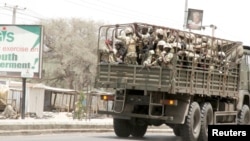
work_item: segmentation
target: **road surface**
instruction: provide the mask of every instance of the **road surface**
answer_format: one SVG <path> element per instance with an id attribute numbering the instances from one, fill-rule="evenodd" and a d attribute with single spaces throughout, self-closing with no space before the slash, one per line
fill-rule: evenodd
<path id="1" fill-rule="evenodd" d="M 139 141 L 137 140 L 144 141 L 142 140 L 149 141 L 181 141 L 183 140 L 179 137 L 177 137 L 172 133 L 146 133 L 146 134 L 143 139 L 132 138 L 134 137 L 124 138 L 117 138 L 113 132 L 104 132 L 102 133 L 69 133 L 61 134 L 63 133 L 57 134 L 52 134 L 32 135 L 25 135 L 19 136 L 21 135 L 15 136 L 0 136 L 0 140 L 3 141 Z"/>

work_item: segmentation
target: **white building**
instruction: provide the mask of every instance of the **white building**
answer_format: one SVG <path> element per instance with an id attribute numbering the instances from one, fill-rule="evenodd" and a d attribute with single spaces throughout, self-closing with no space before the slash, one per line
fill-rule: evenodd
<path id="1" fill-rule="evenodd" d="M 45 110 L 48 111 L 56 110 L 58 111 L 65 110 L 72 111 L 74 108 L 74 104 L 77 98 L 78 92 L 74 90 L 70 89 L 57 88 L 53 87 L 46 86 L 43 84 L 36 84 L 26 83 L 25 92 L 25 114 L 35 113 L 38 117 L 42 117 Z M 21 114 L 22 107 L 23 87 L 23 86 L 22 82 L 13 81 L 9 81 L 8 83 L 9 91 L 6 102 L 7 104 L 11 104 L 15 107 L 19 114 L 20 112 Z"/>

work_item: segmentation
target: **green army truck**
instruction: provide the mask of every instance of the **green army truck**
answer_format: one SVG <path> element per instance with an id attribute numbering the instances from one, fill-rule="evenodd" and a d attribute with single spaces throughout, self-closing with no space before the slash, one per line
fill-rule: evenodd
<path id="1" fill-rule="evenodd" d="M 99 30 L 98 49 L 98 64 L 95 84 L 95 88 L 102 88 L 107 90 L 101 94 L 101 98 L 108 105 L 103 109 L 99 109 L 97 113 L 102 114 L 112 115 L 114 131 L 118 137 L 143 137 L 149 126 L 157 126 L 166 125 L 173 129 L 174 135 L 184 137 L 186 141 L 207 141 L 207 136 L 208 125 L 225 124 L 250 124 L 250 114 L 249 110 L 250 102 L 250 47 L 245 45 L 241 42 L 233 41 L 195 33 L 188 31 L 183 31 L 166 27 L 141 23 L 127 23 L 129 24 L 111 25 L 107 25 L 101 26 Z M 194 57 L 180 56 L 176 53 L 173 53 L 172 66 L 171 68 L 163 66 L 152 66 L 148 67 L 139 63 L 137 65 L 117 62 L 101 62 L 103 53 L 100 46 L 105 46 L 104 42 L 108 39 L 112 40 L 114 45 L 117 40 L 115 37 L 115 32 L 122 36 L 126 27 L 131 27 L 134 33 L 140 31 L 141 27 L 147 27 L 151 33 L 152 37 L 157 37 L 156 33 L 157 29 L 163 29 L 166 42 L 173 44 L 180 41 L 180 34 L 190 35 L 181 39 L 185 41 L 192 40 L 188 42 L 194 46 L 194 51 L 202 48 L 205 53 L 209 50 L 213 52 L 213 56 L 207 57 Z M 217 57 L 222 50 L 225 53 L 224 60 L 218 60 Z M 140 45 L 140 39 L 136 43 Z M 156 38 L 153 42 L 158 42 Z"/>

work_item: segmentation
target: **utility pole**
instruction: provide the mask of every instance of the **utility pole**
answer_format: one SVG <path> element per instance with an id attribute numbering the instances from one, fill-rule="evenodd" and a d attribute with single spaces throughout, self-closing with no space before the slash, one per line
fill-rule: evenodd
<path id="1" fill-rule="evenodd" d="M 188 0 L 185 0 L 185 6 L 184 15 L 184 19 L 183 30 L 187 29 L 186 28 L 187 22 L 188 8 Z"/>
<path id="2" fill-rule="evenodd" d="M 23 77 L 22 80 L 22 101 L 21 103 L 22 105 L 21 108 L 22 106 L 21 111 L 21 118 L 24 119 L 25 119 L 25 109 L 26 93 L 26 78 Z M 5 7 L 12 9 L 13 13 L 12 18 L 12 24 L 16 24 L 16 14 L 17 10 L 24 10 L 27 8 L 21 8 L 17 6 L 19 5 L 10 6 L 5 3 Z"/>
<path id="3" fill-rule="evenodd" d="M 212 35 L 211 33 L 212 41 L 211 43 L 213 47 L 214 44 L 215 32 L 215 31 L 217 28 L 217 26 L 212 24 L 206 26 L 202 26 L 202 28 L 204 31 L 206 27 L 210 27 L 212 30 Z M 217 51 L 213 49 L 212 52 L 213 54 L 217 54 L 218 52 Z"/>
<path id="4" fill-rule="evenodd" d="M 16 14 L 17 10 L 26 10 L 26 8 L 21 8 L 17 6 L 19 5 L 13 5 L 15 6 L 11 5 L 13 6 L 10 5 L 10 6 L 5 3 L 5 7 L 12 9 L 13 12 L 12 17 L 12 24 L 15 24 L 16 22 Z"/>

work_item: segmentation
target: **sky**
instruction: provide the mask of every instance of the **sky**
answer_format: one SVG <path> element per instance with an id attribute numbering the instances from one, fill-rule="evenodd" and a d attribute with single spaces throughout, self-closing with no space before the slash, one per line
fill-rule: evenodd
<path id="1" fill-rule="evenodd" d="M 106 23 L 113 24 L 139 22 L 153 24 L 177 29 L 184 30 L 183 25 L 184 25 L 185 5 L 187 1 L 187 8 L 194 9 L 203 10 L 203 20 L 202 25 L 204 26 L 215 25 L 217 28 L 213 34 L 217 37 L 235 41 L 242 41 L 244 45 L 250 45 L 250 22 L 247 9 L 249 9 L 248 0 L 148 0 L 144 1 L 140 0 L 0 0 L 0 24 L 12 24 L 13 7 L 17 5 L 16 24 L 34 24 L 41 19 L 60 18 L 79 18 L 89 20 L 101 21 Z M 212 35 L 212 29 L 208 27 L 204 30 L 196 30 L 192 32 L 208 35 Z"/>

